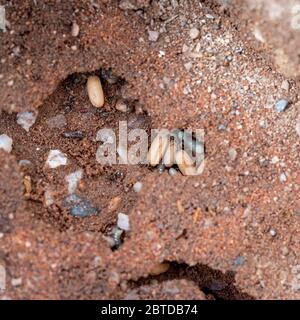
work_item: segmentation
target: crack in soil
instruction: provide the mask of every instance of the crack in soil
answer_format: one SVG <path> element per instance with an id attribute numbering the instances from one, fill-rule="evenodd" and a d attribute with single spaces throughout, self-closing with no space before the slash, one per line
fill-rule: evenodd
<path id="1" fill-rule="evenodd" d="M 243 292 L 234 285 L 235 281 L 235 273 L 232 271 L 228 271 L 224 273 L 218 270 L 215 270 L 204 264 L 197 264 L 194 266 L 189 266 L 188 264 L 175 262 L 170 262 L 170 267 L 168 271 L 162 274 L 155 276 L 149 276 L 146 278 L 142 278 L 136 281 L 130 281 L 129 286 L 133 289 L 146 285 L 149 285 L 154 280 L 158 281 L 159 283 L 170 280 L 179 279 L 183 279 L 192 281 L 198 286 L 200 290 L 208 296 L 210 296 L 217 300 L 251 300 L 255 298 L 253 297 L 244 292 Z"/>

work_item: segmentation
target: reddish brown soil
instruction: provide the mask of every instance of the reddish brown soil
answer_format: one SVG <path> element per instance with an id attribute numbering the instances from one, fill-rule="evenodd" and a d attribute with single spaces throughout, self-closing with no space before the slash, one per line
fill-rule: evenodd
<path id="1" fill-rule="evenodd" d="M 119 9 L 119 1 L 55 1 L 35 2 L 29 1 L 0 1 L 6 5 L 9 27 L 6 33 L 0 32 L 0 105 L 1 109 L 0 134 L 5 133 L 13 139 L 12 155 L 1 152 L 0 211 L 0 262 L 7 270 L 7 288 L 0 296 L 4 299 L 106 299 L 173 299 L 295 299 L 300 298 L 300 262 L 299 243 L 300 212 L 299 139 L 295 127 L 299 114 L 298 78 L 289 79 L 291 89 L 287 92 L 281 87 L 284 77 L 268 59 L 268 51 L 258 52 L 236 27 L 230 17 L 209 2 L 189 1 L 176 6 L 174 1 L 134 1 L 134 10 Z M 119 120 L 128 120 L 131 128 L 200 128 L 205 130 L 206 164 L 203 174 L 195 177 L 171 176 L 146 166 L 100 166 L 95 157 L 98 144 L 95 133 L 103 127 L 117 129 Z M 98 208 L 99 214 L 85 218 L 74 218 L 64 204 L 67 193 L 66 175 L 80 168 L 85 171 L 77 192 Z M 102 111 L 95 109 L 88 100 L 85 85 L 88 74 L 98 74 L 102 79 L 106 102 Z M 115 224 L 118 212 L 129 214 L 131 231 L 126 233 L 118 250 L 111 250 L 103 236 L 108 236 Z M 27 134 L 16 122 L 16 111 L 25 111 L 38 108 L 38 119 Z M 68 165 L 53 169 L 46 168 L 45 163 L 50 149 L 58 149 L 68 155 Z M 125 114 L 114 110 L 115 100 L 120 97 L 126 100 L 133 110 Z M 282 113 L 275 112 L 274 103 L 282 97 L 290 100 L 289 108 Z M 64 132 L 78 130 L 84 133 L 82 140 L 62 137 Z M 171 267 L 161 275 L 153 275 L 159 264 L 168 261 Z M 161 30 L 157 42 L 148 41 L 148 30 Z M 198 27 L 201 35 L 195 41 L 189 38 L 189 29 Z M 74 20 L 81 27 L 78 37 L 71 36 L 71 27 Z M 113 85 L 103 73 L 110 70 L 119 79 Z M 53 128 L 53 118 L 59 115 L 65 119 L 65 124 Z M 142 191 L 136 194 L 131 186 L 137 181 L 143 181 Z M 47 207 L 44 193 L 51 194 L 55 202 Z M 26 192 L 23 181 L 31 178 L 31 190 Z M 235 149 L 238 155 L 233 159 L 229 154 L 229 148 Z M 19 166 L 19 160 L 29 160 L 31 165 Z M 287 181 L 279 180 L 284 172 Z"/>

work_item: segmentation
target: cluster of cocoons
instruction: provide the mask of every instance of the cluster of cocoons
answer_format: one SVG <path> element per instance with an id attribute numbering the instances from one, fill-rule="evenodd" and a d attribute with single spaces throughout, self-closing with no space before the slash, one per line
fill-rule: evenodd
<path id="1" fill-rule="evenodd" d="M 197 175 L 201 173 L 203 169 L 204 161 L 204 148 L 203 143 L 195 139 L 189 134 L 179 130 L 175 130 L 172 134 L 166 133 L 159 133 L 152 142 L 148 152 L 148 161 L 151 166 L 157 166 L 161 164 L 168 168 L 170 168 L 176 164 L 183 175 Z M 196 165 L 194 161 L 191 156 L 194 152 L 201 161 L 199 161 L 200 165 Z M 186 150 L 181 148 L 182 143 L 184 143 Z M 171 138 L 175 138 L 172 141 Z"/>

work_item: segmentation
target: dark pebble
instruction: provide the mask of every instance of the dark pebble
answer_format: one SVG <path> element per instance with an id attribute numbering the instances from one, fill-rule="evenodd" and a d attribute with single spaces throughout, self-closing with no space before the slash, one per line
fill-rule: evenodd
<path id="1" fill-rule="evenodd" d="M 242 256 L 237 256 L 235 260 L 233 261 L 233 265 L 236 266 L 242 266 L 245 262 L 245 258 Z"/>
<path id="2" fill-rule="evenodd" d="M 214 279 L 213 279 L 210 284 L 209 287 L 210 290 L 215 291 L 219 291 L 223 290 L 228 286 L 227 283 L 223 282 L 222 280 Z"/>
<path id="3" fill-rule="evenodd" d="M 93 108 L 96 110 L 94 110 L 95 114 L 100 116 L 102 118 L 107 118 L 110 114 L 109 112 L 102 109 L 102 110 L 97 108 Z"/>
<path id="4" fill-rule="evenodd" d="M 68 131 L 70 132 L 65 132 L 62 134 L 65 138 L 69 138 L 82 139 L 84 138 L 84 133 L 80 131 Z"/>
<path id="5" fill-rule="evenodd" d="M 98 214 L 99 210 L 93 206 L 91 204 L 88 200 L 78 196 L 76 194 L 72 194 L 66 198 L 64 203 L 66 207 L 70 207 L 70 213 L 74 216 L 83 218 L 88 216 Z"/>
<path id="6" fill-rule="evenodd" d="M 218 127 L 218 130 L 221 131 L 225 131 L 226 129 L 226 125 L 222 124 L 221 123 Z"/>
<path id="7" fill-rule="evenodd" d="M 157 166 L 157 170 L 159 173 L 163 173 L 164 172 L 166 167 L 165 166 L 163 163 L 161 163 Z"/>

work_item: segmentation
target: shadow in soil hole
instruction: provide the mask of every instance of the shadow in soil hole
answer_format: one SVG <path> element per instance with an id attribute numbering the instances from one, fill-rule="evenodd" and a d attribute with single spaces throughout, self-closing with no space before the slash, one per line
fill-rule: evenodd
<path id="1" fill-rule="evenodd" d="M 171 262 L 169 270 L 165 273 L 155 276 L 151 276 L 131 282 L 131 286 L 134 288 L 150 284 L 151 281 L 155 279 L 156 281 L 160 282 L 177 279 L 184 279 L 192 281 L 197 284 L 201 291 L 207 295 L 211 295 L 214 299 L 221 300 L 253 300 L 253 297 L 241 291 L 234 285 L 235 281 L 235 272 L 231 271 L 223 272 L 214 269 L 202 264 L 198 264 L 194 266 L 190 266 L 184 263 Z"/>

